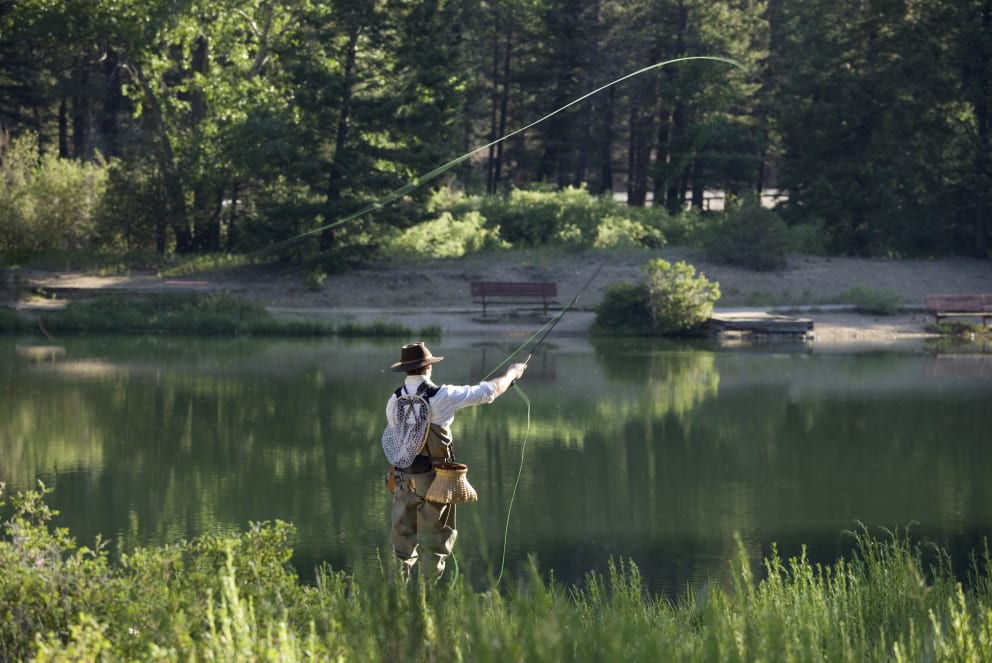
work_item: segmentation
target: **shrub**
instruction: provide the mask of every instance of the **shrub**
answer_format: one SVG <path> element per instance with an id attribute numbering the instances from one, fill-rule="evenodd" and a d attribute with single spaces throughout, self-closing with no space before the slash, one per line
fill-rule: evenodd
<path id="1" fill-rule="evenodd" d="M 313 268 L 308 270 L 304 279 L 307 289 L 313 292 L 319 292 L 322 288 L 327 275 L 327 274 L 318 268 Z"/>
<path id="2" fill-rule="evenodd" d="M 165 236 L 162 210 L 166 209 L 166 202 L 156 174 L 147 162 L 139 160 L 124 161 L 115 159 L 107 164 L 106 188 L 96 212 L 96 233 L 100 244 L 115 250 L 127 251 L 138 250 L 150 251 L 156 249 L 159 238 Z"/>
<path id="3" fill-rule="evenodd" d="M 96 224 L 96 212 L 105 188 L 106 172 L 102 166 L 61 159 L 51 154 L 36 158 L 37 139 L 31 134 L 13 140 L 0 135 L 0 253 L 17 257 L 31 257 L 50 250 L 83 247 L 92 235 Z"/>
<path id="4" fill-rule="evenodd" d="M 703 242 L 706 255 L 716 261 L 759 271 L 770 271 L 784 268 L 789 247 L 789 234 L 785 223 L 773 210 L 762 207 L 756 202 L 748 202 L 740 206 L 736 206 L 727 211 L 723 218 L 706 233 Z"/>
<path id="5" fill-rule="evenodd" d="M 252 523 L 250 530 L 236 537 L 203 536 L 160 548 L 142 548 L 121 556 L 120 564 L 111 564 L 103 543 L 98 540 L 93 550 L 79 545 L 65 529 L 51 528 L 51 520 L 58 514 L 44 503 L 44 496 L 52 491 L 39 483 L 39 490 L 20 494 L 11 499 L 14 513 L 4 525 L 0 550 L 0 661 L 30 659 L 37 645 L 40 660 L 147 660 L 149 652 L 164 644 L 172 652 L 161 652 L 163 660 L 193 660 L 196 647 L 218 629 L 261 624 L 279 624 L 290 610 L 303 603 L 303 589 L 290 562 L 293 527 L 285 522 Z M 238 601 L 231 590 L 236 582 Z M 270 644 L 260 637 L 259 647 Z"/>
<path id="6" fill-rule="evenodd" d="M 514 190 L 507 196 L 496 196 L 488 197 L 482 201 L 482 213 L 492 223 L 499 224 L 501 236 L 515 247 L 533 247 L 554 244 L 581 244 L 584 238 L 592 238 L 602 213 L 599 200 L 583 188 L 568 188 L 560 191 Z"/>
<path id="7" fill-rule="evenodd" d="M 665 246 L 665 237 L 661 230 L 647 225 L 627 217 L 608 214 L 600 221 L 593 247 L 598 248 L 629 248 L 636 247 L 659 248 Z"/>
<path id="8" fill-rule="evenodd" d="M 605 333 L 619 335 L 648 335 L 652 333 L 653 325 L 649 304 L 649 292 L 646 284 L 616 283 L 608 286 L 600 303 L 597 307 L 593 331 L 597 333 Z"/>
<path id="9" fill-rule="evenodd" d="M 683 262 L 672 264 L 662 259 L 655 259 L 644 266 L 645 277 L 643 282 L 638 284 L 620 283 L 609 286 L 596 310 L 596 317 L 593 329 L 598 333 L 630 335 L 682 335 L 695 332 L 710 318 L 714 303 L 720 296 L 719 285 L 708 281 L 703 275 L 697 276 L 694 267 Z"/>
<path id="10" fill-rule="evenodd" d="M 645 266 L 645 281 L 649 294 L 649 307 L 655 331 L 663 335 L 683 334 L 696 330 L 707 321 L 712 313 L 713 305 L 720 297 L 719 284 L 708 281 L 701 273 L 698 277 L 693 266 L 681 261 L 673 265 L 662 259 L 654 259 Z"/>
<path id="11" fill-rule="evenodd" d="M 407 229 L 388 246 L 386 253 L 394 255 L 405 254 L 433 258 L 455 258 L 484 251 L 508 248 L 509 244 L 499 238 L 499 227 L 486 227 L 486 219 L 478 211 L 469 211 L 459 218 L 454 217 L 451 212 L 444 211 L 435 219 L 419 224 Z"/>

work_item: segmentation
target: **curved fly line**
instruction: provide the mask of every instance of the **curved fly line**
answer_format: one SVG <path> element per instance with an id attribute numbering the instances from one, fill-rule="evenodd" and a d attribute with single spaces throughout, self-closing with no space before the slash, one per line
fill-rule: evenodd
<path id="1" fill-rule="evenodd" d="M 686 56 L 656 63 L 629 73 L 599 87 L 571 101 L 536 120 L 497 139 L 480 146 L 421 175 L 370 203 L 364 207 L 335 221 L 272 244 L 247 255 L 261 255 L 290 246 L 306 238 L 342 225 L 388 205 L 415 190 L 480 152 L 530 129 L 558 114 L 609 88 L 633 78 L 668 65 L 698 60 L 720 62 L 732 65 L 743 70 L 744 66 L 735 60 L 720 56 Z"/>

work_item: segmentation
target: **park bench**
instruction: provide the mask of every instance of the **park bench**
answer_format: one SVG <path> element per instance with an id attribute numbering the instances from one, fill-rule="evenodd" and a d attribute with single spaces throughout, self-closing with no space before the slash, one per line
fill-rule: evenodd
<path id="1" fill-rule="evenodd" d="M 512 282 L 477 281 L 469 283 L 474 303 L 482 304 L 483 316 L 487 315 L 487 306 L 494 304 L 540 304 L 546 316 L 550 304 L 556 303 L 557 297 L 557 288 L 555 282 Z"/>
<path id="2" fill-rule="evenodd" d="M 926 311 L 935 317 L 936 322 L 940 323 L 943 318 L 957 317 L 976 318 L 981 318 L 984 324 L 992 315 L 992 295 L 973 294 L 975 295 L 926 295 Z"/>

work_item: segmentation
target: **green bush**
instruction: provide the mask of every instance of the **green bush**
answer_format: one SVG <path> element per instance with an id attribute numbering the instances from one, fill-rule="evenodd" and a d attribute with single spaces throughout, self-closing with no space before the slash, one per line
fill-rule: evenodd
<path id="1" fill-rule="evenodd" d="M 410 255 L 431 258 L 455 258 L 481 252 L 508 248 L 509 244 L 500 238 L 500 227 L 487 227 L 485 218 L 477 211 L 469 211 L 457 219 L 451 212 L 444 211 L 435 219 L 408 228 L 386 247 L 386 253 L 392 255 Z"/>
<path id="2" fill-rule="evenodd" d="M 789 235 L 787 226 L 775 211 L 762 207 L 756 202 L 747 202 L 742 205 L 730 207 L 721 220 L 706 232 L 703 241 L 704 251 L 711 260 L 759 271 L 770 271 L 784 268 L 789 247 Z"/>
<path id="3" fill-rule="evenodd" d="M 427 207 L 439 220 L 408 229 L 396 244 L 405 249 L 438 256 L 456 256 L 472 252 L 471 245 L 461 252 L 458 247 L 468 241 L 485 242 L 482 249 L 511 247 L 520 248 L 551 247 L 580 248 L 661 248 L 667 244 L 668 227 L 680 238 L 686 234 L 686 220 L 669 216 L 663 207 L 630 207 L 609 197 L 594 196 L 583 187 L 571 187 L 561 190 L 541 187 L 527 190 L 515 189 L 506 195 L 472 197 L 447 189 L 435 192 Z M 467 225 L 477 213 L 482 225 Z M 464 229 L 455 228 L 456 223 L 467 223 Z M 451 218 L 443 223 L 436 223 L 448 214 Z"/>
<path id="4" fill-rule="evenodd" d="M 646 284 L 615 283 L 607 287 L 601 301 L 596 309 L 593 329 L 595 333 L 615 335 L 650 335 L 653 331 L 653 323 L 650 310 L 649 292 Z"/>
<path id="5" fill-rule="evenodd" d="M 612 214 L 606 214 L 599 223 L 596 237 L 593 243 L 594 248 L 662 248 L 665 244 L 665 237 L 662 231 L 626 216 L 619 216 Z"/>
<path id="6" fill-rule="evenodd" d="M 617 335 L 684 335 L 698 332 L 711 316 L 714 302 L 720 298 L 719 284 L 708 282 L 704 275 L 697 276 L 694 267 L 683 262 L 672 264 L 662 259 L 654 259 L 644 266 L 644 281 L 637 284 L 620 283 L 609 286 L 596 310 L 596 317 L 593 328 L 598 333 Z"/>
<path id="7" fill-rule="evenodd" d="M 649 307 L 655 331 L 662 335 L 674 335 L 694 332 L 707 322 L 712 313 L 713 306 L 720 296 L 719 284 L 708 281 L 702 273 L 697 276 L 694 267 L 682 261 L 672 264 L 662 259 L 654 259 L 645 266 L 645 283 L 649 293 Z"/>
<path id="8" fill-rule="evenodd" d="M 164 226 L 165 220 L 163 212 L 168 207 L 158 174 L 150 161 L 135 159 L 127 160 L 111 159 L 106 167 L 106 188 L 96 212 L 96 237 L 99 245 L 113 251 L 156 251 L 161 236 L 162 242 L 169 235 Z"/>
<path id="9" fill-rule="evenodd" d="M 490 223 L 499 226 L 501 237 L 515 247 L 537 247 L 546 245 L 568 243 L 569 238 L 573 241 L 580 240 L 583 226 L 591 233 L 594 227 L 595 209 L 597 202 L 586 190 L 573 188 L 560 191 L 526 190 L 515 189 L 508 196 L 488 196 L 481 201 L 481 212 Z"/>
<path id="10" fill-rule="evenodd" d="M 66 160 L 50 154 L 37 157 L 37 138 L 29 134 L 15 139 L 0 134 L 0 254 L 22 258 L 32 257 L 50 250 L 81 248 L 90 242 L 96 226 L 96 213 L 106 186 L 106 172 L 103 166 Z"/>
<path id="11" fill-rule="evenodd" d="M 149 653 L 163 646 L 173 651 L 160 651 L 162 660 L 191 659 L 198 648 L 219 630 L 233 631 L 247 623 L 279 623 L 291 607 L 302 603 L 303 591 L 290 561 L 293 527 L 285 523 L 252 523 L 249 531 L 237 537 L 204 536 L 162 548 L 140 549 L 122 555 L 119 564 L 111 564 L 104 544 L 98 539 L 93 549 L 78 545 L 66 530 L 49 526 L 56 513 L 43 502 L 50 489 L 39 483 L 39 490 L 20 494 L 12 499 L 13 515 L 5 524 L 0 548 L 0 660 L 29 660 L 37 644 L 40 660 L 147 660 Z"/>

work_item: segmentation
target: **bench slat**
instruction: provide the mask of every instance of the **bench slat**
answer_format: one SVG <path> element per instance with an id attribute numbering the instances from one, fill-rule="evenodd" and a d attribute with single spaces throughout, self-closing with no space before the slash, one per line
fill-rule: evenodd
<path id="1" fill-rule="evenodd" d="M 471 282 L 472 296 L 487 296 L 491 295 L 506 296 L 548 296 L 553 297 L 557 296 L 556 284 L 552 282 Z"/>
<path id="2" fill-rule="evenodd" d="M 942 317 L 981 317 L 983 321 L 992 316 L 992 295 L 976 294 L 967 295 L 929 295 L 925 297 L 927 311 L 934 315 L 938 322 Z"/>
<path id="3" fill-rule="evenodd" d="M 548 306 L 557 296 L 557 285 L 553 282 L 509 282 L 487 281 L 476 281 L 470 283 L 471 293 L 483 307 L 483 315 L 486 314 L 488 303 L 503 303 L 500 298 L 513 298 L 522 299 L 526 298 L 536 303 L 541 303 L 546 314 L 548 310 Z"/>

